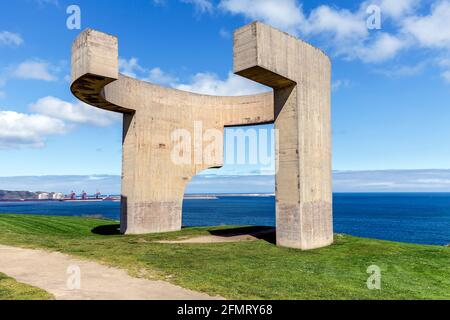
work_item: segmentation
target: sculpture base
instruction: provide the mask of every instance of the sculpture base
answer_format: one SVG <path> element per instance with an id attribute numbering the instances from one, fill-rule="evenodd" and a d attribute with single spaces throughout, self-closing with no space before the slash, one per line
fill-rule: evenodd
<path id="1" fill-rule="evenodd" d="M 130 203 L 127 201 L 123 201 L 122 205 L 121 224 L 121 233 L 126 234 L 135 234 L 158 233 L 177 231 L 181 230 L 182 224 L 182 205 L 178 202 L 144 202 Z"/>

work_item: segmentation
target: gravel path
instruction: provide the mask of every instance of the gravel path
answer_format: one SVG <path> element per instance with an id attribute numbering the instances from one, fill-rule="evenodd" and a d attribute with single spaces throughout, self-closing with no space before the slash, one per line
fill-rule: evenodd
<path id="1" fill-rule="evenodd" d="M 50 252 L 42 250 L 26 249 L 0 245 L 0 272 L 4 273 L 20 282 L 38 287 L 54 295 L 57 300 L 165 300 L 175 300 L 184 299 L 189 300 L 222 299 L 221 297 L 212 297 L 206 294 L 185 289 L 167 282 L 135 278 L 128 275 L 126 271 L 119 269 L 105 266 L 97 263 L 79 259 L 57 252 Z M 80 282 L 76 274 L 80 274 Z"/>

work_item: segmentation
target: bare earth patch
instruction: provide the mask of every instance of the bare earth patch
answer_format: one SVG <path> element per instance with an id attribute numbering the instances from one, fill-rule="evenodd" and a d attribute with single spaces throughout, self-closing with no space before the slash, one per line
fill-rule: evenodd
<path id="1" fill-rule="evenodd" d="M 252 241 L 274 237 L 275 229 L 267 227 L 246 227 L 242 228 L 228 230 L 218 230 L 210 235 L 200 236 L 188 238 L 179 238 L 175 240 L 161 240 L 155 242 L 162 243 L 174 244 L 176 243 L 180 244 L 185 243 L 224 243 L 233 242 L 248 241 Z"/>
<path id="2" fill-rule="evenodd" d="M 145 300 L 158 300 L 167 299 L 171 300 L 224 299 L 220 297 L 212 297 L 206 294 L 182 288 L 164 281 L 159 281 L 135 278 L 128 275 L 126 271 L 120 269 L 108 267 L 97 263 L 74 258 L 58 252 L 50 252 L 42 250 L 26 249 L 0 245 L 0 271 L 19 281 L 42 289 L 54 295 L 57 300 Z M 67 271 L 70 266 L 80 269 L 81 283 L 80 289 L 69 290 L 67 283 L 69 278 L 72 274 Z"/>

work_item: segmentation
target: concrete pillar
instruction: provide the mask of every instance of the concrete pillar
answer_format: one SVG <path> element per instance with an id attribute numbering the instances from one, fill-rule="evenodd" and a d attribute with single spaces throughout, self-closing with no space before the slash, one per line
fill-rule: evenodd
<path id="1" fill-rule="evenodd" d="M 332 203 L 331 134 L 330 105 L 330 90 L 331 64 L 329 58 L 318 49 L 294 37 L 256 21 L 237 30 L 234 35 L 234 69 L 235 73 L 274 88 L 274 108 L 275 126 L 279 134 L 279 145 L 277 149 L 278 165 L 276 176 L 276 207 L 277 245 L 303 249 L 311 249 L 328 245 L 333 242 Z"/>

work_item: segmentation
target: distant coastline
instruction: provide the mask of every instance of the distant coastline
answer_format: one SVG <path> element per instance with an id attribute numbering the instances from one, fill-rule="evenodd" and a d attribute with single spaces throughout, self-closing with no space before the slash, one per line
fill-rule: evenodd
<path id="1" fill-rule="evenodd" d="M 84 201 L 88 202 L 109 201 L 120 201 L 120 195 L 115 195 L 101 196 L 100 198 L 93 196 L 88 196 L 84 199 L 80 198 L 69 198 L 65 197 L 54 199 L 52 197 L 55 192 L 44 192 L 40 191 L 36 192 L 26 191 L 18 191 L 0 190 L 0 202 L 34 202 L 53 201 L 76 202 Z M 220 197 L 272 197 L 276 195 L 273 193 L 208 193 L 199 194 L 186 194 L 184 197 L 185 200 L 201 200 L 216 199 Z M 49 198 L 43 199 L 38 198 L 40 194 L 45 194 L 49 195 Z"/>
<path id="2" fill-rule="evenodd" d="M 40 192 L 20 191 L 19 191 L 0 190 L 0 201 L 23 201 L 28 200 L 26 201 L 38 200 L 38 196 Z"/>
<path id="3" fill-rule="evenodd" d="M 64 195 L 63 193 L 53 192 L 45 192 L 39 191 L 35 192 L 29 191 L 20 191 L 0 190 L 0 202 L 53 202 L 57 201 L 68 202 L 78 202 L 82 201 L 87 202 L 112 201 L 120 201 L 120 195 L 100 195 L 100 193 L 90 196 L 85 193 L 77 197 L 75 193 L 68 195 Z M 46 195 L 43 197 L 41 196 Z"/>

